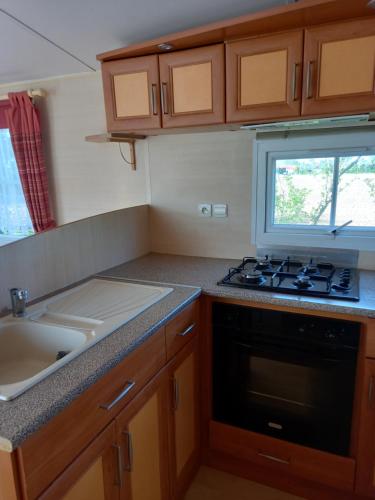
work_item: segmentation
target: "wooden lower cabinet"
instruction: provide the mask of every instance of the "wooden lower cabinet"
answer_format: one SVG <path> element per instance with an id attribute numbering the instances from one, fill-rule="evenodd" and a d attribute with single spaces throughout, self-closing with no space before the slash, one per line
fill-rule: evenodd
<path id="1" fill-rule="evenodd" d="M 169 488 L 168 465 L 169 458 L 168 449 L 168 376 L 165 369 L 124 409 L 116 419 L 117 442 L 119 446 L 120 454 L 121 483 L 120 498 L 126 500 L 167 500 L 169 496 Z"/>
<path id="2" fill-rule="evenodd" d="M 196 337 L 179 353 L 171 364 L 169 369 L 172 397 L 172 402 L 170 414 L 170 442 L 171 452 L 170 471 L 172 500 L 181 499 L 199 465 L 200 459 L 199 405 L 199 381 L 198 372 L 199 366 L 198 343 Z"/>
<path id="3" fill-rule="evenodd" d="M 375 359 L 366 359 L 365 364 L 365 369 L 364 396 L 361 402 L 359 433 L 359 442 L 357 464 L 356 487 L 355 489 L 357 494 L 365 495 L 370 497 L 375 498 Z"/>
<path id="4" fill-rule="evenodd" d="M 340 456 L 314 449 L 291 443 L 213 421 L 210 422 L 210 448 L 248 462 L 261 467 L 269 468 L 270 472 L 289 474 L 343 491 L 352 492 L 354 487 L 355 462 L 353 458 Z"/>
<path id="5" fill-rule="evenodd" d="M 42 500 L 53 500 L 57 499 L 70 500 L 115 500 L 119 498 L 119 491 L 120 479 L 118 476 L 115 426 L 112 422 L 86 449 L 54 482 L 42 495 L 38 498 Z"/>

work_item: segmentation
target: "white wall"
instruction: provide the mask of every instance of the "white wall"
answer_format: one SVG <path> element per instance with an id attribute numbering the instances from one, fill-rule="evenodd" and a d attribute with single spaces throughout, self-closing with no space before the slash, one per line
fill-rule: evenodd
<path id="1" fill-rule="evenodd" d="M 249 132 L 216 132 L 184 135 L 162 136 L 149 138 L 151 198 L 151 234 L 153 251 L 176 254 L 229 258 L 239 258 L 253 254 L 255 250 L 250 245 L 250 207 L 252 136 Z M 228 203 L 228 218 L 205 218 L 200 216 L 197 209 L 198 203 Z"/>
<path id="2" fill-rule="evenodd" d="M 87 277 L 106 269 L 147 254 L 150 250 L 148 206 L 140 206 L 120 210 L 100 215 L 66 225 L 44 233 L 38 234 L 0 248 L 0 313 L 10 307 L 9 288 L 16 287 L 29 289 L 31 299 L 35 299 L 56 290 L 72 284 Z"/>
<path id="3" fill-rule="evenodd" d="M 246 131 L 238 132 L 216 132 L 200 134 L 165 136 L 149 138 L 149 160 L 151 180 L 151 226 L 152 250 L 156 252 L 201 256 L 231 258 L 239 258 L 256 253 L 256 249 L 250 245 L 252 145 L 254 134 Z M 227 219 L 203 218 L 198 215 L 197 206 L 201 202 L 218 203 L 229 203 L 229 213 Z M 359 266 L 365 269 L 375 269 L 375 247 L 373 252 L 361 252 Z"/>
<path id="4" fill-rule="evenodd" d="M 41 115 L 47 166 L 55 215 L 59 225 L 93 215 L 148 202 L 146 164 L 147 144 L 137 141 L 137 169 L 135 173 L 121 158 L 117 144 L 97 144 L 85 142 L 84 136 L 104 133 L 106 129 L 101 77 L 99 73 L 85 73 L 51 79 L 0 86 L 0 94 L 32 88 L 41 88 L 47 91 L 47 97 L 37 100 Z M 124 155 L 129 158 L 128 145 L 122 144 Z"/>

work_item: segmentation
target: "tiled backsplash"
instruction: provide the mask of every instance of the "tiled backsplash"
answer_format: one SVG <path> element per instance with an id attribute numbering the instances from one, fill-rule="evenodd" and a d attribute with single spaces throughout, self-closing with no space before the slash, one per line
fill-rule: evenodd
<path id="1" fill-rule="evenodd" d="M 76 282 L 103 270 L 146 254 L 150 251 L 148 205 L 136 206 L 100 215 L 62 226 L 54 230 L 27 238 L 5 246 L 0 247 L 0 313 L 10 306 L 9 288 L 13 287 L 28 288 L 32 300 Z"/>

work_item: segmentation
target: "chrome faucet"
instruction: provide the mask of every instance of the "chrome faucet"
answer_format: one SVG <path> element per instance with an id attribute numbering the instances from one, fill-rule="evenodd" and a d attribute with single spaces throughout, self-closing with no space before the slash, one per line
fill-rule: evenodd
<path id="1" fill-rule="evenodd" d="M 10 291 L 12 307 L 12 312 L 14 317 L 21 317 L 25 316 L 26 310 L 26 302 L 29 295 L 28 290 L 24 289 L 16 288 L 12 288 Z"/>

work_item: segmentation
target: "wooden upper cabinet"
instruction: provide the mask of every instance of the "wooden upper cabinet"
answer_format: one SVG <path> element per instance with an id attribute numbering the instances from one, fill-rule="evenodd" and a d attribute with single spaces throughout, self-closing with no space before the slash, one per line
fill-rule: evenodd
<path id="1" fill-rule="evenodd" d="M 303 48 L 303 31 L 295 31 L 286 33 L 234 42 L 226 44 L 226 94 L 227 122 L 261 121 L 289 117 L 294 117 L 300 115 Z"/>
<path id="2" fill-rule="evenodd" d="M 224 98 L 224 45 L 220 44 L 200 48 L 159 55 L 161 95 L 162 107 L 162 123 L 164 128 L 214 124 L 224 123 L 225 119 Z"/>
<path id="3" fill-rule="evenodd" d="M 107 121 L 107 129 L 111 132 L 116 132 L 128 130 L 161 128 L 160 111 L 160 100 L 158 56 L 152 55 L 143 57 L 105 62 L 102 66 L 103 87 Z"/>
<path id="4" fill-rule="evenodd" d="M 375 65 L 375 19 L 368 19 L 315 28 L 307 29 L 305 39 L 304 63 L 305 73 L 302 115 L 320 115 L 351 114 L 359 112 L 369 112 L 375 110 L 375 89 L 374 85 Z"/>

